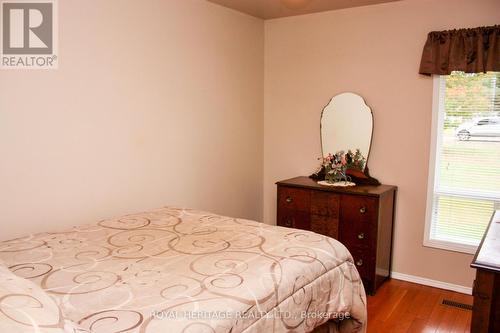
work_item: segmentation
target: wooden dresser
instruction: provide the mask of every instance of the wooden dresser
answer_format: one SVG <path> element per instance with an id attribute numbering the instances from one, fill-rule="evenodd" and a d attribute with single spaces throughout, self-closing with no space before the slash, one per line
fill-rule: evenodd
<path id="1" fill-rule="evenodd" d="M 500 210 L 497 210 L 494 214 L 487 230 L 472 262 L 471 267 L 476 268 L 476 276 L 473 289 L 473 307 L 471 329 L 471 333 L 496 333 L 500 332 Z"/>
<path id="2" fill-rule="evenodd" d="M 396 187 L 387 185 L 373 186 L 358 186 L 343 188 L 318 185 L 315 181 L 307 177 L 298 177 L 277 182 L 277 225 L 313 231 L 336 239 L 343 243 L 351 253 L 364 284 L 367 293 L 373 294 L 383 281 L 390 275 L 391 263 L 392 236 Z"/>

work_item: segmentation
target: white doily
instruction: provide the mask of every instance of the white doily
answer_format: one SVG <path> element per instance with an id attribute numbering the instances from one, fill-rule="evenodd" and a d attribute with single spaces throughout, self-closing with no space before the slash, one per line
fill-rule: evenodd
<path id="1" fill-rule="evenodd" d="M 320 185 L 329 186 L 344 187 L 355 186 L 356 184 L 352 182 L 347 181 L 343 181 L 332 183 L 325 181 L 318 181 L 317 183 Z"/>

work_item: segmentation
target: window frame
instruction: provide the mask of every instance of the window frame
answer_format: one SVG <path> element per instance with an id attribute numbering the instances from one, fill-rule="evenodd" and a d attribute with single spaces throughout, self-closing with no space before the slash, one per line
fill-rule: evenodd
<path id="1" fill-rule="evenodd" d="M 436 171 L 438 170 L 440 153 L 442 146 L 442 136 L 440 132 L 444 125 L 444 112 L 440 112 L 441 108 L 440 101 L 444 101 L 444 89 L 441 89 L 441 85 L 442 75 L 433 75 L 433 92 L 432 113 L 431 132 L 428 181 L 427 188 L 426 213 L 423 245 L 427 247 L 435 248 L 464 253 L 473 254 L 477 251 L 478 245 L 472 245 L 449 241 L 433 239 L 431 237 L 433 205 L 437 186 L 439 183 L 439 179 L 436 179 Z M 480 196 L 468 195 L 465 197 L 473 199 L 491 199 Z"/>

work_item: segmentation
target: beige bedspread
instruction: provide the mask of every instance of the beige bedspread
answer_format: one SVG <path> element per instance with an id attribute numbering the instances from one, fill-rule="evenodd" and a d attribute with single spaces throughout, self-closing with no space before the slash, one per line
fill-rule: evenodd
<path id="1" fill-rule="evenodd" d="M 366 299 L 363 287 L 350 255 L 344 246 L 335 240 L 307 231 L 271 226 L 251 221 L 226 217 L 198 211 L 173 208 L 163 208 L 154 211 L 103 221 L 95 225 L 80 226 L 65 232 L 39 234 L 21 239 L 0 242 L 0 258 L 11 271 L 41 287 L 60 308 L 60 316 L 77 324 L 83 330 L 95 333 L 130 332 L 153 333 L 189 332 L 308 332 L 329 319 L 336 323 L 333 329 L 342 332 L 364 332 L 366 328 Z M 38 324 L 24 318 L 38 318 L 30 315 L 30 311 L 39 311 L 47 302 L 31 297 L 28 302 L 19 301 L 27 295 L 20 294 L 0 295 L 0 331 L 8 325 L 17 325 L 27 331 Z M 63 326 L 61 317 L 42 327 L 40 332 L 50 332 L 53 327 Z"/>

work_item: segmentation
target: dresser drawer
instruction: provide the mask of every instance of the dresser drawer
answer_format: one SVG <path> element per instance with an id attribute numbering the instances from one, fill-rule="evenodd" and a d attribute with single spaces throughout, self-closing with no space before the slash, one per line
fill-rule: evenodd
<path id="1" fill-rule="evenodd" d="M 344 244 L 350 249 L 355 248 L 373 251 L 376 251 L 377 235 L 377 223 L 369 223 L 365 221 L 352 219 L 347 222 L 341 224 L 339 232 L 339 240 Z"/>
<path id="2" fill-rule="evenodd" d="M 347 224 L 358 223 L 371 223 L 376 224 L 378 220 L 378 200 L 379 199 L 365 196 L 353 195 L 342 195 L 340 209 L 341 218 L 343 222 Z"/>
<path id="3" fill-rule="evenodd" d="M 310 230 L 317 233 L 322 234 L 335 239 L 339 240 L 339 222 L 338 218 L 334 217 L 326 216 L 315 215 L 311 215 Z"/>
<path id="4" fill-rule="evenodd" d="M 311 217 L 308 212 L 299 211 L 291 209 L 282 208 L 278 207 L 278 219 L 277 224 L 284 227 L 301 229 L 306 230 L 311 230 L 311 222 L 310 224 Z"/>
<path id="5" fill-rule="evenodd" d="M 311 214 L 321 216 L 327 216 L 338 220 L 339 215 L 340 205 L 340 195 L 334 193 L 319 191 L 313 191 L 311 194 L 311 201 L 310 205 L 311 209 Z"/>
<path id="6" fill-rule="evenodd" d="M 278 189 L 278 208 L 284 210 L 295 211 L 308 212 L 309 214 L 310 208 L 310 195 L 311 191 L 304 189 L 288 187 L 284 187 L 280 186 Z"/>
<path id="7" fill-rule="evenodd" d="M 374 273 L 374 258 L 369 252 L 359 249 L 350 249 L 351 254 L 352 254 L 355 266 L 366 285 L 366 281 L 372 282 Z M 366 286 L 365 284 L 365 288 L 370 289 Z"/>

